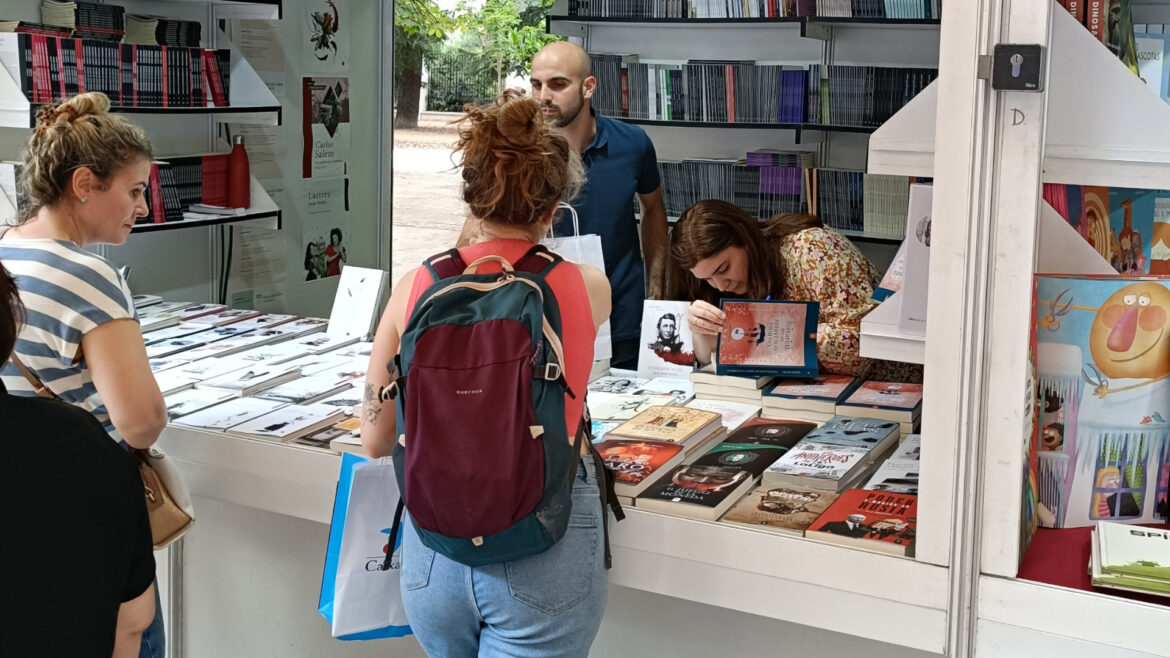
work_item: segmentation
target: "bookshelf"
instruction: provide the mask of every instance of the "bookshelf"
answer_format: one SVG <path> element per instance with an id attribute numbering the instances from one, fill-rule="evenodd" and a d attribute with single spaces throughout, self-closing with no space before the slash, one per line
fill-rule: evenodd
<path id="1" fill-rule="evenodd" d="M 193 4 L 214 7 L 216 17 L 220 19 L 251 19 L 274 20 L 283 18 L 283 0 L 155 0 L 155 2 L 166 4 Z"/>
<path id="2" fill-rule="evenodd" d="M 222 107 L 181 107 L 111 106 L 111 112 L 182 117 L 197 115 L 212 117 L 216 122 L 270 125 L 280 125 L 282 116 L 281 106 L 260 77 L 222 33 L 217 33 L 215 42 L 218 48 L 227 48 L 231 53 L 229 78 L 231 106 Z M 0 34 L 0 94 L 0 128 L 29 128 L 35 126 L 35 115 L 42 105 L 31 101 L 23 94 L 19 80 L 18 34 Z"/>
<path id="3" fill-rule="evenodd" d="M 254 227 L 278 230 L 282 228 L 282 211 L 253 176 L 250 181 L 250 198 L 251 204 L 245 213 L 241 215 L 220 217 L 212 219 L 197 219 L 157 223 L 136 224 L 130 233 L 151 233 L 179 229 L 246 223 Z"/>

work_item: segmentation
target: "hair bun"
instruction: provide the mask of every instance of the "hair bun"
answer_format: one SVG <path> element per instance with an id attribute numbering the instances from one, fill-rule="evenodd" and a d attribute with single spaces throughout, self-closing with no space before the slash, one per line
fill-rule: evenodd
<path id="1" fill-rule="evenodd" d="M 65 100 L 57 104 L 42 107 L 36 114 L 38 133 L 54 126 L 62 126 L 86 117 L 107 114 L 111 105 L 107 95 L 96 92 L 88 92 Z"/>
<path id="2" fill-rule="evenodd" d="M 518 147 L 525 147 L 533 145 L 538 140 L 538 122 L 542 120 L 539 105 L 536 101 L 528 97 L 518 96 L 510 97 L 505 93 L 505 101 L 502 105 L 496 121 L 497 128 L 506 141 Z"/>

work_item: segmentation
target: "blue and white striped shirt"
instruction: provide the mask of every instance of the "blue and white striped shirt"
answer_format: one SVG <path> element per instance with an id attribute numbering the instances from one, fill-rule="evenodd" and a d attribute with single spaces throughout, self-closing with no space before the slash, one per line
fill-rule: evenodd
<path id="1" fill-rule="evenodd" d="M 81 339 L 90 331 L 111 321 L 136 317 L 130 292 L 121 274 L 109 262 L 69 241 L 46 239 L 24 239 L 8 238 L 0 242 L 0 261 L 14 278 L 26 311 L 26 321 L 18 336 L 14 350 L 23 363 L 39 377 L 49 389 L 65 401 L 90 411 L 108 430 L 112 429 L 105 406 L 96 390 L 81 351 Z M 35 390 L 10 361 L 0 367 L 0 378 L 12 395 L 35 396 Z"/>

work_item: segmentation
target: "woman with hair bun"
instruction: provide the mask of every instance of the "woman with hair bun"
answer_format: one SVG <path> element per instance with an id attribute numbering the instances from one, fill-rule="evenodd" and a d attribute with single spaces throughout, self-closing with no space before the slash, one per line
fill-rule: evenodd
<path id="1" fill-rule="evenodd" d="M 761 222 L 736 205 L 722 200 L 703 200 L 684 211 L 673 229 L 670 242 L 671 266 L 668 298 L 693 301 L 686 317 L 694 338 L 696 356 L 701 363 L 708 363 L 725 319 L 718 302 L 723 298 L 767 299 L 818 302 L 820 306 L 817 340 L 818 362 L 824 372 L 898 381 L 921 381 L 921 368 L 860 357 L 860 321 L 876 304 L 871 298 L 879 277 L 874 267 L 848 239 L 809 214 L 783 213 Z"/>
<path id="2" fill-rule="evenodd" d="M 472 569 L 424 546 L 410 519 L 403 521 L 402 560 L 403 601 L 410 625 L 428 655 L 453 657 L 482 655 L 585 656 L 599 627 L 606 600 L 603 519 L 597 476 L 591 455 L 581 459 L 572 488 L 572 521 L 563 537 L 542 554 Z M 560 200 L 573 197 L 583 181 L 583 168 L 575 151 L 546 124 L 537 101 L 511 89 L 485 107 L 466 106 L 456 149 L 462 155 L 463 199 L 481 225 L 478 241 L 458 251 L 466 264 L 494 255 L 514 264 L 547 234 Z M 560 262 L 545 278 L 557 300 L 561 316 L 565 379 L 570 390 L 584 391 L 591 367 L 596 330 L 610 315 L 610 286 L 603 272 L 592 266 Z M 396 286 L 376 333 L 366 383 L 361 434 L 365 450 L 372 456 L 389 456 L 398 437 L 393 403 L 382 403 L 378 392 L 390 382 L 386 364 L 395 357 L 413 304 L 434 280 L 426 268 L 409 271 Z M 565 393 L 566 434 L 572 438 L 582 415 L 584 396 Z M 499 262 L 482 264 L 480 273 L 500 271 Z"/>
<path id="3" fill-rule="evenodd" d="M 143 130 L 109 111 L 109 100 L 103 93 L 85 93 L 41 109 L 24 154 L 19 185 L 29 205 L 16 224 L 0 235 L 0 262 L 13 276 L 27 314 L 11 357 L 0 369 L 0 380 L 12 395 L 37 396 L 36 379 L 55 396 L 94 415 L 109 433 L 135 448 L 150 447 L 168 422 L 163 398 L 151 371 L 127 283 L 119 271 L 105 259 L 83 248 L 96 244 L 123 244 L 137 219 L 148 214 L 145 198 L 150 173 L 152 148 Z M 143 637 L 143 656 L 162 656 L 161 615 Z"/>

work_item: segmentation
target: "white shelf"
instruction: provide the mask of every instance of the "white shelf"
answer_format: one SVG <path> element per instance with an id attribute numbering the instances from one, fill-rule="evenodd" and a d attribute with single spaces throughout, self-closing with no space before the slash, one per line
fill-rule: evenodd
<path id="1" fill-rule="evenodd" d="M 156 0 L 167 3 L 173 3 L 194 4 L 203 6 L 208 5 L 214 6 L 215 18 L 220 19 L 253 19 L 274 20 L 282 18 L 282 0 L 263 1 L 217 0 Z"/>
<path id="2" fill-rule="evenodd" d="M 683 519 L 629 508 L 626 521 L 610 524 L 614 559 L 610 583 L 928 651 L 942 653 L 946 641 L 947 569 L 909 559 L 876 554 L 736 526 Z M 178 463 L 194 495 L 326 524 L 330 522 L 340 459 L 339 455 L 297 446 L 169 426 L 158 444 Z"/>
<path id="3" fill-rule="evenodd" d="M 220 34 L 221 47 L 231 50 L 230 89 L 231 106 L 225 107 L 146 107 L 112 106 L 110 111 L 120 113 L 186 117 L 192 115 L 213 116 L 217 122 L 247 124 L 280 125 L 282 111 L 281 104 L 269 90 L 265 83 L 240 54 L 239 50 Z M 17 55 L 17 33 L 0 33 L 0 127 L 27 129 L 35 125 L 35 114 L 42 105 L 31 103 L 21 90 L 19 79 L 19 59 Z"/>
<path id="4" fill-rule="evenodd" d="M 1018 655 L 1051 656 L 1068 654 L 1053 651 L 1052 636 L 1096 646 L 1100 651 L 1096 656 L 1117 655 L 1124 651 L 1139 652 L 1143 655 L 1170 656 L 1170 644 L 1166 640 L 1165 631 L 1170 625 L 1170 608 L 1123 598 L 1020 580 L 981 575 L 979 582 L 978 618 L 982 621 L 1018 628 L 1025 637 L 1030 636 L 1031 644 L 1014 647 Z"/>
<path id="5" fill-rule="evenodd" d="M 159 231 L 198 227 L 203 227 L 246 222 L 258 227 L 276 229 L 282 228 L 282 212 L 254 176 L 250 180 L 250 198 L 251 204 L 244 215 L 219 217 L 210 219 L 187 220 L 157 223 L 144 223 L 133 226 L 132 233 L 150 233 Z"/>
<path id="6" fill-rule="evenodd" d="M 1170 106 L 1155 94 L 1065 11 L 1053 11 L 1051 42 L 1047 81 L 1048 95 L 1043 178 L 1045 182 L 1164 189 L 1170 188 L 1170 133 L 1149 128 L 1170 125 Z M 934 140 L 937 109 L 937 83 L 933 83 L 871 136 L 869 146 L 869 173 L 914 176 L 933 176 Z"/>
<path id="7" fill-rule="evenodd" d="M 899 328 L 900 302 L 898 297 L 901 292 L 896 292 L 870 312 L 861 322 L 861 338 L 859 354 L 863 357 L 910 363 L 923 364 L 925 360 L 925 335 L 904 331 Z"/>

